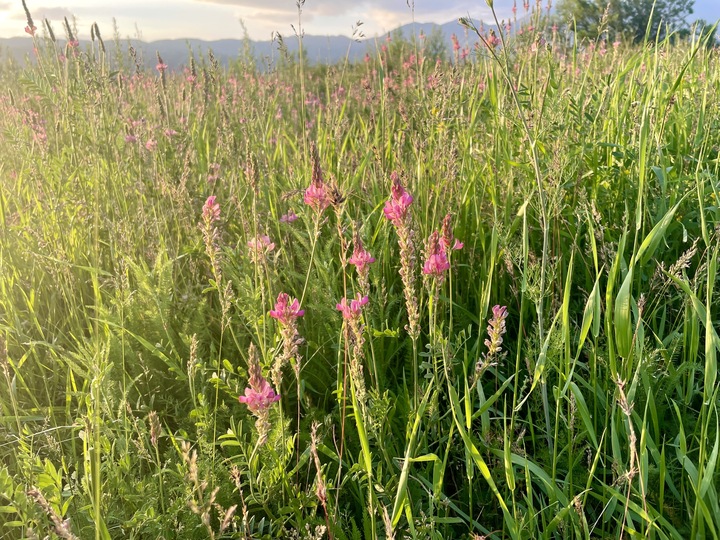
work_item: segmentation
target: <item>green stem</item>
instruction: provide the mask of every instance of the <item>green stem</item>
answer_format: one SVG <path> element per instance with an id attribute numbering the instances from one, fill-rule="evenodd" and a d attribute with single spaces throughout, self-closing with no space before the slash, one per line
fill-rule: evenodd
<path id="1" fill-rule="evenodd" d="M 312 242 L 311 249 L 311 255 L 305 279 L 303 290 L 300 301 L 300 305 L 304 305 L 304 300 L 308 285 L 309 281 L 310 274 L 313 266 L 318 234 L 319 234 L 320 218 L 320 214 L 316 213 L 314 224 L 314 229 L 311 241 Z"/>

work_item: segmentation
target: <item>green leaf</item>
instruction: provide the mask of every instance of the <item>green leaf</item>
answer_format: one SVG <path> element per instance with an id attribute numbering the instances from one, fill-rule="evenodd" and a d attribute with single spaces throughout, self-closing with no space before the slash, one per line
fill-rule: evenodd
<path id="1" fill-rule="evenodd" d="M 406 448 L 404 460 L 400 478 L 398 483 L 397 492 L 393 508 L 391 520 L 393 527 L 397 525 L 407 500 L 407 487 L 409 476 L 410 464 L 413 460 L 411 456 L 414 449 L 415 443 L 422 418 L 433 386 L 429 385 L 418 408 L 414 421 L 410 437 Z M 415 459 L 420 461 L 420 458 Z"/>
<path id="2" fill-rule="evenodd" d="M 448 385 L 451 408 L 456 427 L 459 432 L 467 450 L 498 501 L 503 512 L 504 519 L 509 532 L 512 538 L 518 538 L 515 521 L 499 491 L 491 475 L 488 467 L 482 456 L 468 434 L 458 416 L 460 409 L 460 404 L 457 393 L 452 385 Z"/>
<path id="3" fill-rule="evenodd" d="M 716 423 L 715 442 L 713 448 L 703 471 L 703 476 L 700 484 L 698 497 L 704 498 L 713 482 L 716 465 L 717 465 L 718 453 L 720 445 L 720 425 L 718 425 L 717 414 L 716 415 Z"/>
<path id="4" fill-rule="evenodd" d="M 584 425 L 595 449 L 598 449 L 598 444 L 596 435 L 588 408 L 583 395 L 578 386 L 574 382 L 570 382 L 570 388 L 575 399 L 576 406 L 579 412 Z"/>
<path id="5" fill-rule="evenodd" d="M 618 354 L 627 360 L 631 351 L 632 337 L 632 325 L 630 316 L 631 308 L 631 291 L 633 275 L 633 270 L 631 266 L 628 272 L 615 299 L 614 316 L 614 325 L 616 346 Z"/>

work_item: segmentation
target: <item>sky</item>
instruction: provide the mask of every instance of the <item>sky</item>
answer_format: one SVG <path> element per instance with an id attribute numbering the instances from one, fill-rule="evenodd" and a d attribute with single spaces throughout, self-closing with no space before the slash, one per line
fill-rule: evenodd
<path id="1" fill-rule="evenodd" d="M 252 40 L 269 40 L 274 31 L 290 37 L 298 26 L 297 0 L 134 0 L 112 1 L 90 0 L 25 0 L 38 28 L 43 17 L 50 20 L 57 35 L 63 35 L 61 24 L 63 16 L 75 17 L 79 39 L 89 39 L 90 25 L 96 21 L 104 38 L 113 38 L 115 26 L 121 38 L 130 37 L 151 41 L 160 39 L 193 38 L 208 40 L 243 38 L 243 24 Z M 366 38 L 381 36 L 399 26 L 413 21 L 443 23 L 468 15 L 476 19 L 491 21 L 492 17 L 485 0 L 306 0 L 302 10 L 301 25 L 307 35 L 351 35 L 358 21 L 363 23 L 360 29 Z M 24 35 L 25 17 L 20 0 L 0 0 L 0 38 Z M 720 19 L 720 0 L 695 0 L 694 14 L 689 17 L 690 22 L 700 18 L 713 22 Z M 512 19 L 513 0 L 494 0 L 494 6 L 499 19 Z M 519 17 L 523 11 L 523 0 L 517 0 Z M 545 9 L 547 0 L 540 0 Z M 538 0 L 530 0 L 532 6 Z"/>

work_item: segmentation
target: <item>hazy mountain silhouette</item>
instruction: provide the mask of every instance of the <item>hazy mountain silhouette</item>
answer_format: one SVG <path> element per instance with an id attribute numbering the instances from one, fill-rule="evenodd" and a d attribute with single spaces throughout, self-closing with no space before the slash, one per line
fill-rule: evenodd
<path id="1" fill-rule="evenodd" d="M 188 65 L 191 52 L 196 59 L 207 58 L 209 51 L 223 66 L 250 53 L 260 67 L 279 62 L 287 54 L 297 56 L 298 41 L 295 35 L 283 35 L 281 47 L 280 41 L 259 41 L 236 39 L 208 41 L 196 39 L 170 39 L 147 42 L 134 39 L 106 40 L 106 48 L 111 58 L 126 57 L 130 46 L 136 50 L 138 59 L 148 68 L 157 64 L 156 53 L 161 55 L 171 71 Z M 326 36 L 304 35 L 303 46 L 307 60 L 314 64 L 334 64 L 347 58 L 351 61 L 357 61 L 386 43 L 386 35 L 356 41 L 346 36 Z M 461 44 L 473 44 L 478 40 L 455 20 L 441 25 L 430 23 L 406 24 L 388 33 L 396 37 L 400 34 L 408 40 L 421 32 L 427 36 L 439 36 L 449 52 L 453 52 L 451 35 L 456 34 Z M 0 38 L 0 59 L 10 58 L 21 63 L 33 56 L 33 43 L 30 36 Z M 59 52 L 64 50 L 65 40 L 59 39 L 56 46 Z M 80 46 L 84 50 L 92 44 L 88 41 L 81 41 Z"/>

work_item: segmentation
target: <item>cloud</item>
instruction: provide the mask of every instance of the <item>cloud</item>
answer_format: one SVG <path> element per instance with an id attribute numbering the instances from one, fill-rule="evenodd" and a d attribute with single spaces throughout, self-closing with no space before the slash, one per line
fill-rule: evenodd
<path id="1" fill-rule="evenodd" d="M 392 2 L 385 0 L 321 0 L 313 0 L 304 5 L 302 13 L 304 18 L 319 17 L 333 17 L 342 16 L 352 13 L 366 13 L 371 10 L 379 10 L 397 16 L 409 17 L 414 9 L 415 16 L 429 16 L 439 13 L 451 13 L 456 17 L 465 14 L 469 11 L 477 13 L 479 5 L 481 11 L 489 14 L 489 9 L 477 0 L 448 0 L 441 2 L 434 0 L 396 0 Z M 234 6 L 248 10 L 248 15 L 257 10 L 272 12 L 278 15 L 294 15 L 298 12 L 295 3 L 287 0 L 194 0 L 200 3 Z"/>
<path id="2" fill-rule="evenodd" d="M 350 18 L 364 22 L 368 32 L 388 30 L 411 21 L 444 23 L 466 15 L 488 21 L 492 20 L 491 10 L 480 0 L 445 0 L 441 3 L 437 0 L 357 0 L 310 0 L 304 5 L 301 19 L 311 27 L 306 29 L 313 34 L 311 23 L 322 21 L 325 28 L 330 20 L 343 21 L 343 26 Z M 289 23 L 295 24 L 297 20 L 297 8 L 294 2 L 287 0 L 195 0 L 197 4 L 232 6 L 236 8 L 235 15 L 254 28 L 278 28 Z M 496 0 L 497 15 L 501 18 L 509 18 L 512 0 Z"/>
<path id="3" fill-rule="evenodd" d="M 36 13 L 40 18 L 55 19 L 61 19 L 64 17 L 72 18 L 74 14 L 70 9 L 62 7 L 53 7 L 49 8 L 45 7 L 41 7 L 34 10 L 34 14 Z"/>
<path id="4" fill-rule="evenodd" d="M 73 18 L 73 13 L 70 9 L 62 7 L 40 7 L 38 8 L 32 8 L 30 12 L 33 18 L 34 19 L 41 20 L 46 18 L 51 20 L 60 19 L 67 16 L 69 20 Z M 25 20 L 25 13 L 21 10 L 13 13 L 11 17 L 16 20 Z M 0 2 L 0 9 L 5 5 L 9 5 L 8 3 Z"/>
<path id="5" fill-rule="evenodd" d="M 294 3 L 287 0 L 196 0 L 197 2 L 232 6 L 248 9 L 248 16 L 252 15 L 253 11 L 261 13 L 272 13 L 279 16 L 293 15 L 297 14 L 297 7 Z M 358 7 L 358 3 L 354 0 L 313 0 L 311 4 L 306 5 L 303 9 L 303 18 L 311 18 L 315 16 L 337 16 L 342 15 Z M 362 2 L 360 6 L 366 3 L 368 2 Z"/>

